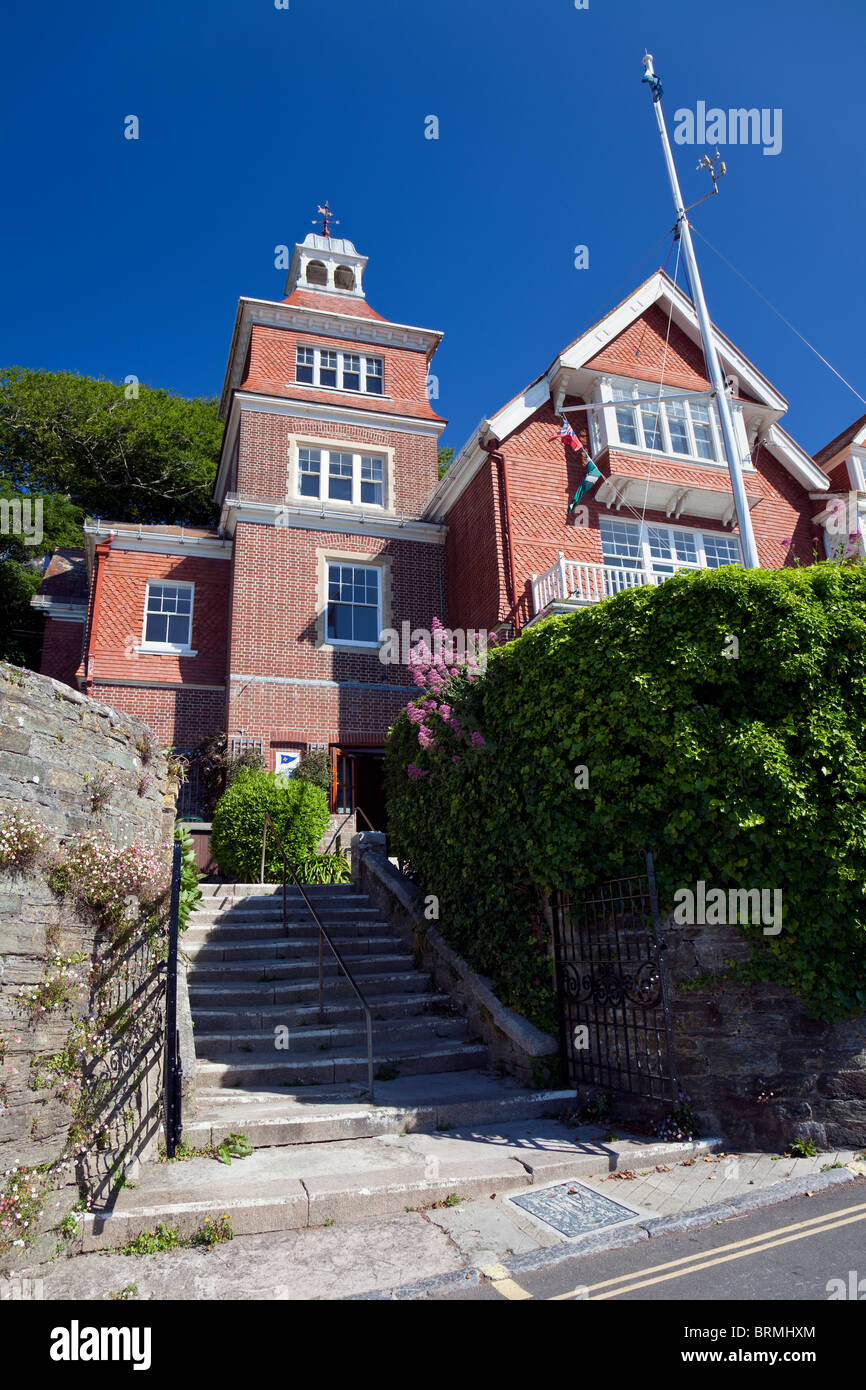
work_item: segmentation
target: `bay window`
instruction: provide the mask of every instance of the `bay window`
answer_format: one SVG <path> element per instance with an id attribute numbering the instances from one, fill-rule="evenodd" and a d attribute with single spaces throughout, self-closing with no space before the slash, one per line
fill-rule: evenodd
<path id="1" fill-rule="evenodd" d="M 671 399 L 674 393 L 669 390 L 659 395 L 651 382 L 635 382 L 625 386 L 612 387 L 615 424 L 615 442 L 622 446 L 639 448 L 702 461 L 718 462 L 724 460 L 717 410 L 707 400 Z"/>

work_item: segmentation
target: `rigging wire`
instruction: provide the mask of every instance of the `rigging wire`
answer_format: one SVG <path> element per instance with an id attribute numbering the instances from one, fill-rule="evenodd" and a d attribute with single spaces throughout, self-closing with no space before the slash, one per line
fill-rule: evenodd
<path id="1" fill-rule="evenodd" d="M 692 229 L 710 250 L 753 291 L 756 295 L 819 359 L 865 406 L 866 399 L 821 353 L 766 297 L 758 288 L 754 285 L 690 222 Z"/>

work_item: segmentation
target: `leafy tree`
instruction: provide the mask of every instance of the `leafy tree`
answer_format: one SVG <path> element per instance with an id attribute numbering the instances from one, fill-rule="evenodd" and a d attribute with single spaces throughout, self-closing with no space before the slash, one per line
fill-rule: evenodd
<path id="1" fill-rule="evenodd" d="M 165 390 L 142 386 L 135 387 L 136 396 L 126 396 L 133 388 L 72 373 L 10 367 L 0 370 L 0 475 L 21 495 L 60 493 L 90 514 L 125 522 L 210 524 L 213 517 L 212 491 L 222 435 L 215 399 L 186 399 Z"/>
<path id="2" fill-rule="evenodd" d="M 438 474 L 439 478 L 443 477 L 450 467 L 454 457 L 454 449 L 446 446 L 439 446 L 438 451 Z"/>
<path id="3" fill-rule="evenodd" d="M 7 480 L 0 475 L 0 520 L 3 528 L 0 534 L 0 611 L 4 616 L 0 628 L 0 659 L 19 665 L 38 668 L 40 661 L 44 618 L 30 607 L 30 601 L 43 579 L 46 554 L 56 546 L 80 546 L 82 511 L 65 496 L 36 494 L 24 499 Z M 41 537 L 38 544 L 26 544 L 27 536 L 14 530 L 15 515 L 9 503 L 30 502 L 29 516 L 23 512 L 25 526 L 36 538 L 35 523 L 39 515 L 37 504 L 41 502 Z"/>

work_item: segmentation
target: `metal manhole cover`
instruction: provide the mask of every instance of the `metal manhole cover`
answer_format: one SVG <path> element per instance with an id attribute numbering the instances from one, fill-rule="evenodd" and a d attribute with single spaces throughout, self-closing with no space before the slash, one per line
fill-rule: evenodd
<path id="1" fill-rule="evenodd" d="M 535 1220 L 551 1227 L 566 1238 L 573 1238 L 599 1230 L 633 1222 L 646 1213 L 603 1195 L 579 1182 L 575 1181 L 560 1184 L 540 1190 L 506 1198 L 506 1202 L 518 1207 Z"/>

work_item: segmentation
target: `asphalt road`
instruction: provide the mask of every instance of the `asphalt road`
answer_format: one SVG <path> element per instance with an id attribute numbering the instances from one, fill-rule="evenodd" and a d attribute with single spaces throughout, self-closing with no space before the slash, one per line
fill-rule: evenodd
<path id="1" fill-rule="evenodd" d="M 503 1268 L 501 1277 L 473 1287 L 441 1293 L 442 1301 L 687 1301 L 699 1303 L 796 1301 L 845 1302 L 866 1300 L 866 1179 L 768 1207 L 748 1215 L 678 1235 L 661 1236 L 602 1254 L 568 1257 L 558 1263 L 512 1276 Z M 734 1320 L 740 1323 L 774 1322 L 770 1310 L 756 1320 L 752 1309 L 747 1320 L 739 1309 Z"/>

